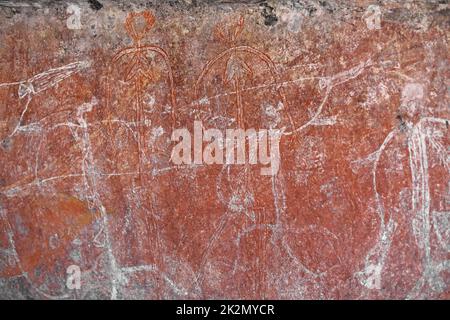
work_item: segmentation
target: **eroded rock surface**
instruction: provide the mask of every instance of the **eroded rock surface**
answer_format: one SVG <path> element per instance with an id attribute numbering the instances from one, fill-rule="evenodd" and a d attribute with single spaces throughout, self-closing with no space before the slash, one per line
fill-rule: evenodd
<path id="1" fill-rule="evenodd" d="M 449 44 L 449 5 L 447 1 L 161 1 L 73 1 L 67 2 L 45 1 L 0 1 L 0 298 L 100 299 L 247 298 L 303 299 L 414 298 L 450 299 Z M 280 145 L 280 166 L 275 175 L 260 175 L 262 165 L 206 164 L 175 165 L 171 159 L 173 129 L 186 128 L 193 133 L 194 121 L 202 121 L 203 127 L 224 131 L 229 128 L 283 129 Z M 77 287 L 77 271 L 81 277 Z"/>

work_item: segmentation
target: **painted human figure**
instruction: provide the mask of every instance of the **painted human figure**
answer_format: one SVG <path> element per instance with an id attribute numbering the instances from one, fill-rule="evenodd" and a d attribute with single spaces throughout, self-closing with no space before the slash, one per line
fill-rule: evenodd
<path id="1" fill-rule="evenodd" d="M 0 191 L 0 226 L 2 236 L 0 242 L 0 254 L 4 257 L 0 271 L 1 276 L 16 277 L 30 288 L 30 294 L 38 298 L 67 298 L 75 296 L 65 285 L 66 274 L 65 266 L 77 263 L 85 270 L 89 264 L 76 259 L 77 250 L 84 250 L 88 241 L 81 236 L 97 218 L 95 213 L 90 210 L 88 194 L 83 189 L 82 161 L 83 157 L 79 140 L 75 138 L 79 126 L 77 119 L 73 117 L 82 102 L 91 98 L 88 81 L 81 74 L 85 73 L 89 65 L 89 61 L 76 61 L 65 65 L 52 67 L 33 75 L 27 79 L 0 85 L 2 93 L 15 89 L 10 99 L 4 98 L 5 105 L 11 106 L 16 104 L 20 107 L 18 111 L 6 114 L 5 122 L 11 124 L 2 134 L 2 146 L 0 153 L 5 164 L 0 173 L 2 184 Z M 71 242 L 77 237 L 77 245 Z"/>
<path id="2" fill-rule="evenodd" d="M 403 87 L 398 119 L 399 127 L 390 132 L 379 149 L 371 155 L 373 162 L 372 174 L 377 208 L 380 218 L 380 226 L 378 240 L 367 255 L 364 269 L 357 274 L 362 284 L 370 289 L 378 290 L 390 283 L 402 282 L 402 288 L 407 288 L 406 292 L 399 293 L 404 298 L 420 298 L 424 294 L 440 294 L 449 289 L 444 274 L 450 270 L 450 261 L 448 257 L 450 245 L 450 236 L 448 227 L 450 219 L 448 196 L 449 192 L 449 120 L 444 117 L 421 116 L 425 88 L 419 83 L 408 83 Z M 389 279 L 397 264 L 407 263 L 411 259 L 410 271 L 405 279 Z M 392 259 L 393 252 L 404 255 L 404 259 Z M 394 181 L 403 181 L 400 185 Z M 393 157 L 398 159 L 393 162 Z M 400 166 L 399 170 L 394 168 Z M 414 243 L 415 247 L 409 244 Z"/>
<path id="3" fill-rule="evenodd" d="M 132 41 L 132 45 L 116 53 L 108 66 L 108 77 L 106 87 L 106 101 L 103 111 L 103 120 L 104 126 L 103 135 L 98 135 L 94 149 L 95 159 L 102 159 L 95 164 L 102 172 L 111 173 L 110 177 L 104 181 L 100 197 L 105 208 L 105 226 L 98 238 L 105 248 L 110 247 L 111 254 L 109 259 L 117 272 L 114 276 L 118 295 L 120 273 L 123 268 L 138 268 L 135 270 L 149 270 L 152 278 L 155 272 L 164 272 L 164 247 L 159 222 L 164 219 L 164 211 L 159 205 L 164 199 L 164 191 L 161 186 L 162 176 L 153 174 L 159 169 L 168 167 L 170 156 L 170 132 L 174 126 L 175 97 L 172 71 L 168 55 L 161 47 L 144 43 L 143 39 L 156 22 L 153 14 L 148 11 L 127 14 L 125 29 Z M 148 298 L 162 297 L 156 290 L 161 290 L 161 285 L 155 285 L 156 289 L 149 293 Z M 112 206 L 117 212 L 108 212 Z"/>
<path id="4" fill-rule="evenodd" d="M 277 234 L 283 209 L 282 170 L 273 175 L 261 175 L 261 165 L 251 165 L 247 154 L 245 164 L 224 164 L 217 176 L 216 181 L 217 196 L 225 211 L 223 215 L 209 218 L 216 219 L 216 226 L 212 231 L 206 247 L 202 252 L 198 275 L 198 281 L 205 292 L 216 290 L 209 285 L 208 268 L 221 268 L 223 285 L 226 289 L 226 296 L 254 298 L 271 297 L 270 276 L 271 262 L 278 253 L 277 244 Z M 205 128 L 209 126 L 224 131 L 229 128 L 246 130 L 251 129 L 280 129 L 285 126 L 291 128 L 293 124 L 288 112 L 288 107 L 282 90 L 278 83 L 278 76 L 274 63 L 269 56 L 257 49 L 240 43 L 240 36 L 244 27 L 244 17 L 239 17 L 236 22 L 227 21 L 216 26 L 214 35 L 226 48 L 206 63 L 196 82 L 194 105 Z M 224 258 L 229 267 L 222 266 L 213 257 L 221 250 L 231 253 Z M 212 292 L 218 296 L 225 293 Z M 228 281 L 231 276 L 237 281 Z M 247 137 L 246 144 L 252 138 Z M 279 130 L 280 137 L 283 130 Z"/>
<path id="5" fill-rule="evenodd" d="M 144 178 L 152 168 L 150 157 L 152 153 L 164 150 L 164 145 L 156 146 L 154 142 L 168 129 L 160 126 L 164 123 L 169 124 L 169 128 L 174 124 L 175 97 L 172 71 L 167 53 L 161 48 L 155 45 L 143 44 L 142 41 L 147 32 L 151 30 L 155 22 L 154 16 L 148 10 L 137 13 L 130 13 L 125 22 L 126 31 L 133 42 L 133 46 L 122 49 L 113 56 L 108 74 L 107 93 L 107 111 L 110 120 L 113 115 L 118 118 L 119 131 L 132 131 L 127 133 L 116 133 L 120 138 L 124 135 L 132 141 L 136 150 L 134 154 L 136 159 L 129 157 L 122 163 L 117 163 L 118 169 L 137 170 L 140 185 L 144 184 Z"/>

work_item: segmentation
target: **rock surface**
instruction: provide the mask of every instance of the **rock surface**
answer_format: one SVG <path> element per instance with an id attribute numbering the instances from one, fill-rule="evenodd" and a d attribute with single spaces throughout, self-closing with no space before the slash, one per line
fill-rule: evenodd
<path id="1" fill-rule="evenodd" d="M 450 210 L 449 5 L 447 1 L 312 1 L 206 1 L 192 0 L 142 1 L 0 1 L 0 297 L 10 299 L 40 298 L 59 299 L 197 299 L 206 298 L 359 299 L 450 298 Z M 284 130 L 280 143 L 281 166 L 274 176 L 259 175 L 262 165 L 205 164 L 175 165 L 171 160 L 173 129 L 186 128 L 192 132 L 195 120 L 202 121 L 204 128 L 276 128 Z"/>

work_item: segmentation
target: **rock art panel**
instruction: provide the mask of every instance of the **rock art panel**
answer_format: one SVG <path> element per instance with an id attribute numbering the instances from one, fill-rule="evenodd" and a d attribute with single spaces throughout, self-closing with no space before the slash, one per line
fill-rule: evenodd
<path id="1" fill-rule="evenodd" d="M 391 2 L 291 1 L 265 1 L 261 3 L 234 1 L 162 1 L 157 3 L 102 0 L 94 5 L 83 1 L 36 3 L 27 1 L 0 4 L 0 248 L 0 297 L 8 299 L 449 299 L 450 293 L 450 207 L 448 63 L 448 4 L 441 1 Z"/>

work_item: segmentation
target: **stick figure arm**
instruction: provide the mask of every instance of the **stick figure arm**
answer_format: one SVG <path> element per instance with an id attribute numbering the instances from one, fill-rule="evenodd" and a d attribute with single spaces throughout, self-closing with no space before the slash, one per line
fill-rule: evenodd
<path id="1" fill-rule="evenodd" d="M 123 57 L 131 54 L 135 54 L 137 50 L 136 51 L 136 47 L 129 47 L 122 49 L 115 54 L 112 59 L 112 63 L 115 63 Z"/>

